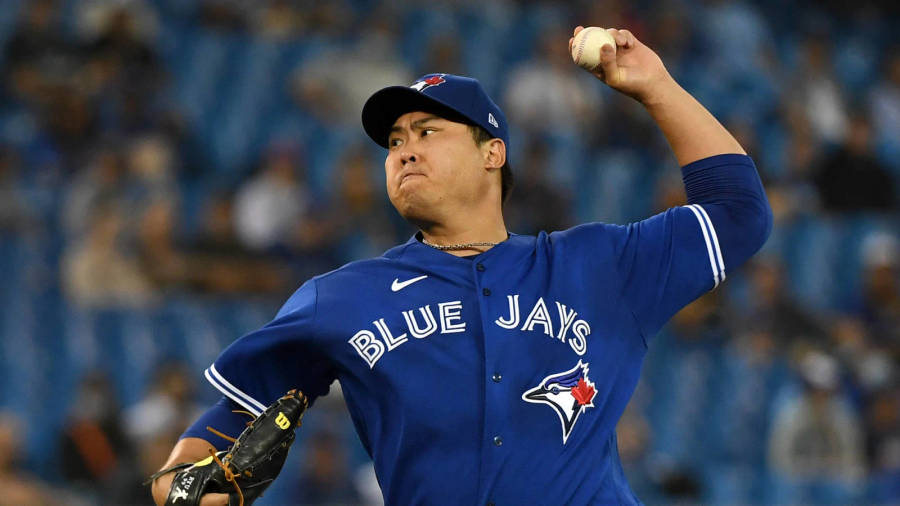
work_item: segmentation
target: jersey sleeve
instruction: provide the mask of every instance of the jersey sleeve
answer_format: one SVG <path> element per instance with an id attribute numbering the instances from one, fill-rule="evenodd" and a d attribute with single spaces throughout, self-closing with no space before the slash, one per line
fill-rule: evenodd
<path id="1" fill-rule="evenodd" d="M 336 375 L 330 361 L 325 357 L 316 341 L 315 323 L 316 315 L 316 288 L 314 280 L 310 280 L 298 289 L 281 308 L 274 319 L 263 327 L 240 338 L 227 347 L 205 372 L 206 379 L 227 397 L 257 416 L 270 404 L 295 387 L 301 390 L 309 397 L 311 403 L 318 397 L 326 394 Z"/>
<path id="2" fill-rule="evenodd" d="M 730 272 L 746 260 L 762 246 L 770 233 L 772 221 L 771 212 L 754 164 L 747 155 L 719 155 L 692 163 L 682 168 L 689 203 L 627 226 L 591 224 L 574 233 L 583 236 L 578 244 L 605 244 L 611 257 L 610 268 L 614 270 L 621 294 L 631 311 L 645 339 L 655 335 L 677 311 L 703 294 L 721 284 Z M 597 255 L 596 250 L 585 254 Z"/>
<path id="3" fill-rule="evenodd" d="M 243 431 L 252 419 L 246 415 L 246 409 L 236 403 L 232 400 L 223 396 L 220 400 L 200 416 L 182 435 L 179 439 L 190 438 L 199 438 L 207 441 L 220 451 L 229 448 L 233 442 Z M 232 439 L 225 439 L 223 435 Z"/>

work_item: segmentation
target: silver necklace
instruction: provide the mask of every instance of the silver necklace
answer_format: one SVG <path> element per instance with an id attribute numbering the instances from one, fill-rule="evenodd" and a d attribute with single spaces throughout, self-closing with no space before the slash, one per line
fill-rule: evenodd
<path id="1" fill-rule="evenodd" d="M 472 249 L 475 247 L 482 247 L 495 246 L 500 243 L 488 242 L 477 242 L 443 245 L 434 244 L 429 242 L 423 237 L 422 239 L 422 243 L 428 246 L 441 251 L 462 250 Z"/>

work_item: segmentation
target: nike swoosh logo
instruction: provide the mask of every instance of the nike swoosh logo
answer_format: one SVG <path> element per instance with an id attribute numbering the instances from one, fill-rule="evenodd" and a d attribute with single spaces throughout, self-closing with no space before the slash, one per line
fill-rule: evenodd
<path id="1" fill-rule="evenodd" d="M 414 283 L 424 279 L 428 277 L 427 275 L 423 275 L 418 277 L 414 278 L 401 282 L 400 282 L 398 277 L 392 282 L 391 289 L 394 293 Z"/>

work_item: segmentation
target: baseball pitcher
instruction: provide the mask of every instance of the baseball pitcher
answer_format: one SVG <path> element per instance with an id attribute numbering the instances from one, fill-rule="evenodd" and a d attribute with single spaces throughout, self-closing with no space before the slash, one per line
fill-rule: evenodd
<path id="1" fill-rule="evenodd" d="M 358 435 L 373 461 L 386 504 L 546 505 L 640 504 L 628 486 L 618 457 L 615 427 L 639 379 L 643 357 L 659 329 L 682 307 L 715 287 L 762 246 L 771 230 L 772 214 L 753 162 L 726 129 L 670 76 L 657 54 L 626 30 L 609 29 L 616 46 L 604 45 L 592 76 L 641 103 L 662 131 L 680 164 L 689 204 L 626 226 L 589 222 L 565 231 L 526 236 L 507 231 L 501 207 L 512 184 L 507 120 L 475 79 L 440 73 L 425 75 L 410 86 L 392 86 L 374 93 L 361 111 L 365 132 L 384 149 L 387 194 L 397 211 L 420 231 L 378 258 L 358 261 L 308 280 L 290 297 L 269 324 L 236 340 L 205 370 L 206 379 L 223 394 L 221 400 L 197 421 L 175 446 L 163 472 L 152 484 L 156 503 L 184 504 L 184 484 L 196 482 L 187 472 L 215 452 L 224 452 L 246 427 L 246 412 L 275 419 L 268 406 L 292 389 L 301 390 L 310 405 L 339 379 Z M 234 482 L 197 494 L 203 505 L 237 503 Z"/>

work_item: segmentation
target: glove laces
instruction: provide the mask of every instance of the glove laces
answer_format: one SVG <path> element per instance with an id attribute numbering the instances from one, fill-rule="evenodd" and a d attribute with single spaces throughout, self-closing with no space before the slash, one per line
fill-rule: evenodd
<path id="1" fill-rule="evenodd" d="M 226 481 L 232 482 L 237 492 L 239 500 L 238 506 L 244 506 L 244 498 L 241 490 L 235 478 L 235 474 L 227 463 L 222 461 L 216 454 L 214 449 L 210 448 L 209 451 L 215 462 L 218 465 L 223 469 Z"/>

